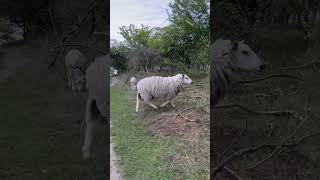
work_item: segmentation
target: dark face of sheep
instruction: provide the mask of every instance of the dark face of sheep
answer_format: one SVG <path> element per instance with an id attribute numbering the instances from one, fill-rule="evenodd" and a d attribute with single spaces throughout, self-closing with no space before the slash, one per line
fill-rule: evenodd
<path id="1" fill-rule="evenodd" d="M 232 42 L 229 40 L 218 40 L 210 46 L 211 71 L 211 76 L 210 81 L 211 91 L 210 104 L 214 107 L 225 94 L 227 90 L 229 82 L 230 82 L 230 78 L 232 71 L 254 71 L 252 72 L 260 71 L 266 67 L 260 58 L 256 54 L 248 45 L 244 44 L 244 41 L 236 42 Z"/>

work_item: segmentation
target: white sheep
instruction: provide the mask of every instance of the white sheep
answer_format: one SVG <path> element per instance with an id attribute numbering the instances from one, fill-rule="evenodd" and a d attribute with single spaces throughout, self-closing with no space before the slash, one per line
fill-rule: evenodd
<path id="1" fill-rule="evenodd" d="M 174 108 L 173 100 L 180 92 L 184 86 L 184 85 L 188 85 L 192 83 L 192 80 L 185 74 L 176 74 L 178 75 L 168 77 L 154 76 L 145 78 L 140 80 L 137 84 L 136 108 L 136 112 L 138 112 L 139 106 L 139 100 L 143 101 L 144 102 L 152 107 L 156 109 L 158 109 L 158 107 L 151 102 L 149 101 L 157 99 L 162 99 L 167 100 L 159 107 L 162 107 L 166 105 L 170 102 L 170 103 Z"/>
<path id="2" fill-rule="evenodd" d="M 109 57 L 110 56 L 106 55 L 95 58 L 94 62 L 87 68 L 86 73 L 86 87 L 88 90 L 88 96 L 86 105 L 85 122 L 86 126 L 84 144 L 82 148 L 83 158 L 86 159 L 90 157 L 90 149 L 92 142 L 93 137 L 94 127 L 98 119 L 105 121 L 107 121 L 106 119 L 108 111 L 107 100 L 107 95 L 108 97 L 107 90 L 108 86 L 107 81 L 107 61 L 109 61 Z"/>
<path id="3" fill-rule="evenodd" d="M 233 71 L 259 71 L 263 70 L 266 66 L 262 61 L 250 47 L 242 41 L 238 42 L 238 41 L 225 40 L 221 39 L 217 39 L 214 43 L 210 45 L 209 52 L 209 57 L 211 61 L 211 79 L 210 77 L 211 91 L 212 91 L 210 99 L 210 105 L 215 106 L 218 102 L 225 94 L 229 85 L 231 76 Z"/>
<path id="4" fill-rule="evenodd" d="M 75 90 L 82 91 L 83 88 L 84 90 L 85 84 L 85 75 L 84 71 L 87 61 L 86 57 L 80 51 L 76 49 L 72 49 L 66 54 L 65 59 L 65 64 L 67 72 L 68 86 L 70 88 L 74 91 Z"/>
<path id="5" fill-rule="evenodd" d="M 137 89 L 136 84 L 137 84 L 137 80 L 134 76 L 130 78 L 130 80 L 131 90 L 135 91 Z"/>

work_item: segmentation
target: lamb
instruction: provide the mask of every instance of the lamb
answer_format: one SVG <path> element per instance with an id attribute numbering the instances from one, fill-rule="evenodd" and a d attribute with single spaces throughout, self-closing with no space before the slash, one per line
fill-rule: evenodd
<path id="1" fill-rule="evenodd" d="M 134 76 L 130 78 L 131 91 L 132 90 L 133 91 L 137 89 L 136 84 L 137 84 L 137 80 Z"/>
<path id="2" fill-rule="evenodd" d="M 185 85 L 189 85 L 193 82 L 192 81 L 186 74 L 177 74 L 177 75 L 169 77 L 154 76 L 145 78 L 140 80 L 137 84 L 136 108 L 136 112 L 138 112 L 139 106 L 139 100 L 143 101 L 150 106 L 156 109 L 158 109 L 158 107 L 151 102 L 150 101 L 150 100 L 157 99 L 162 99 L 167 100 L 159 107 L 163 107 L 166 105 L 170 102 L 171 106 L 174 107 L 173 100 L 180 92 L 184 86 Z"/>
<path id="3" fill-rule="evenodd" d="M 72 49 L 66 54 L 65 59 L 65 64 L 67 72 L 68 86 L 70 88 L 74 91 L 77 90 L 77 91 L 81 91 L 84 89 L 85 85 L 85 75 L 84 71 L 87 61 L 86 57 L 80 51 L 76 49 Z"/>
<path id="4" fill-rule="evenodd" d="M 211 60 L 211 77 L 210 81 L 212 94 L 211 92 L 210 102 L 211 106 L 215 106 L 219 101 L 223 97 L 224 97 L 229 85 L 232 72 L 245 71 L 259 72 L 260 71 L 267 67 L 262 61 L 256 54 L 248 45 L 244 43 L 244 40 L 240 41 L 241 42 L 221 39 L 217 39 L 214 43 L 210 45 L 209 52 L 209 56 Z"/>
<path id="5" fill-rule="evenodd" d="M 109 55 L 105 55 L 95 58 L 94 62 L 87 68 L 85 77 L 86 79 L 86 87 L 88 90 L 88 96 L 86 105 L 85 122 L 86 126 L 84 144 L 82 148 L 83 158 L 86 159 L 90 157 L 90 147 L 92 143 L 94 127 L 98 119 L 107 122 L 106 118 L 109 108 L 107 104 L 107 90 L 108 86 L 107 79 L 107 61 L 109 61 Z"/>

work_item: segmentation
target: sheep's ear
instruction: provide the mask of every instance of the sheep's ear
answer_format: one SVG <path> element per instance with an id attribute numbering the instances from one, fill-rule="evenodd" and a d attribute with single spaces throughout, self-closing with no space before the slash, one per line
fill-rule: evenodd
<path id="1" fill-rule="evenodd" d="M 242 40 L 238 43 L 245 43 L 245 40 Z"/>
<path id="2" fill-rule="evenodd" d="M 239 42 L 235 41 L 233 42 L 232 43 L 232 50 L 237 50 L 238 46 L 239 46 Z"/>

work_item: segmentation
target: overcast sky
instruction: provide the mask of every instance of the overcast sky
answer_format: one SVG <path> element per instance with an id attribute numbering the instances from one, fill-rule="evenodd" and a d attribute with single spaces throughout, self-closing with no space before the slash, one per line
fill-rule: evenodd
<path id="1" fill-rule="evenodd" d="M 122 36 L 118 33 L 119 31 L 119 27 L 124 26 L 128 26 L 133 23 L 135 26 L 141 27 L 141 24 L 147 25 L 153 27 L 163 27 L 169 24 L 168 17 L 166 10 L 168 7 L 168 3 L 172 0 L 110 0 L 110 39 L 123 40 Z"/>

